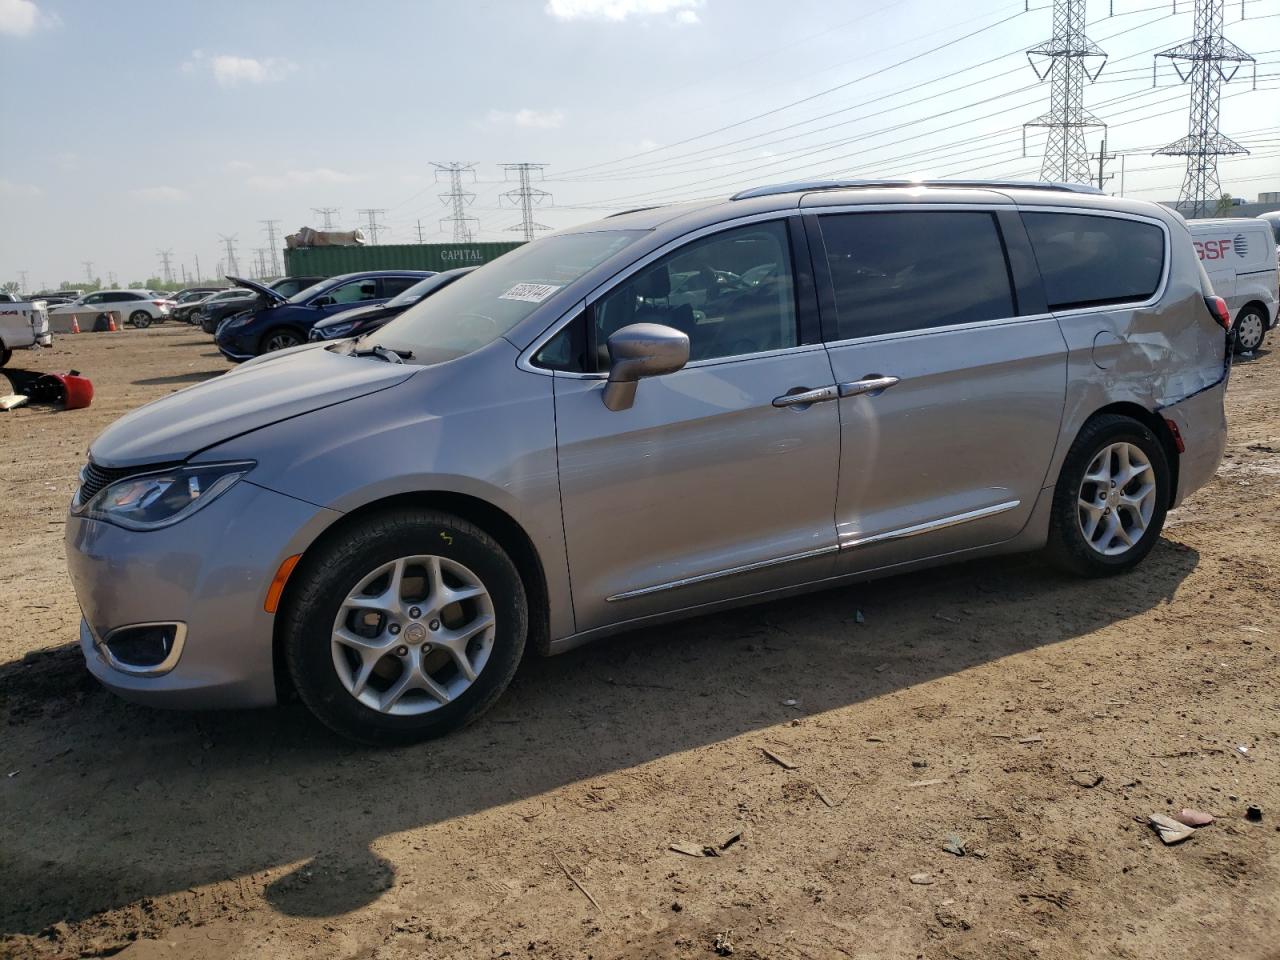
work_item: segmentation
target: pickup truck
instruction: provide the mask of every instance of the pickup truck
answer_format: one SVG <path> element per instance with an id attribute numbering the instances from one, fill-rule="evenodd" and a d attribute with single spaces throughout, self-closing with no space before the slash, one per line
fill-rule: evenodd
<path id="1" fill-rule="evenodd" d="M 51 345 L 52 340 L 46 303 L 42 300 L 30 301 L 20 301 L 12 294 L 0 292 L 0 368 L 7 364 L 14 349 Z"/>

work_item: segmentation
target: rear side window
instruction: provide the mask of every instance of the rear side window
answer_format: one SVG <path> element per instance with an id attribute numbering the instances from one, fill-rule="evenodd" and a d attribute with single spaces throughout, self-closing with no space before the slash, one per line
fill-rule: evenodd
<path id="1" fill-rule="evenodd" d="M 1032 244 L 1043 280 L 1049 309 L 1063 309 L 1147 300 L 1157 291 L 1164 268 L 1164 234 L 1160 227 L 1148 222 L 1084 214 L 1023 212 L 1022 216 Z"/>
<path id="2" fill-rule="evenodd" d="M 837 340 L 847 339 L 1006 318 L 1017 314 L 1003 245 L 994 214 L 978 211 L 906 211 L 900 212 L 836 214 L 819 217 L 835 297 Z"/>
<path id="3" fill-rule="evenodd" d="M 382 296 L 388 298 L 394 297 L 420 282 L 424 278 L 418 277 L 386 277 L 382 279 L 383 291 Z"/>

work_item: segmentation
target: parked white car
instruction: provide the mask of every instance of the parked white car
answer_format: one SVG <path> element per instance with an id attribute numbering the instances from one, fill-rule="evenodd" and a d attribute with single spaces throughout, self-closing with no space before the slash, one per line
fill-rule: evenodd
<path id="1" fill-rule="evenodd" d="M 49 313 L 56 324 L 58 318 L 67 318 L 68 328 L 72 314 L 79 318 L 82 328 L 86 319 L 91 322 L 101 313 L 113 310 L 125 321 L 141 329 L 168 318 L 171 304 L 163 295 L 149 290 L 103 290 L 87 293 L 71 303 L 52 308 Z"/>
<path id="2" fill-rule="evenodd" d="M 1232 326 L 1237 352 L 1248 353 L 1257 350 L 1262 344 L 1267 331 L 1275 327 L 1277 320 L 1277 305 L 1280 298 L 1280 274 L 1278 270 L 1274 232 L 1271 224 L 1260 218 L 1226 218 L 1188 221 L 1195 249 L 1217 295 L 1225 299 L 1233 319 Z"/>
<path id="3" fill-rule="evenodd" d="M 47 309 L 43 301 L 18 301 L 8 294 L 0 294 L 0 368 L 7 364 L 14 349 L 51 345 L 52 340 Z"/>

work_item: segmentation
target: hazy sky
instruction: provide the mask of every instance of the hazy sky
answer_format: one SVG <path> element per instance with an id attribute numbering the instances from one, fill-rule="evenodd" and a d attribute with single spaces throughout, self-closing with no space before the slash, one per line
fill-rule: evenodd
<path id="1" fill-rule="evenodd" d="M 1039 84 L 1022 50 L 1052 35 L 1048 0 L 980 0 L 535 0 L 192 2 L 181 0 L 0 0 L 0 282 L 27 271 L 31 288 L 84 278 L 85 259 L 105 282 L 112 271 L 120 283 L 157 275 L 161 248 L 191 272 L 196 256 L 208 275 L 222 256 L 219 234 L 235 235 L 242 270 L 266 243 L 260 220 L 279 219 L 283 233 L 320 222 L 312 207 L 338 207 L 342 227 L 356 226 L 359 208 L 386 208 L 380 242 L 406 242 L 447 240 L 431 161 L 475 162 L 474 205 L 481 239 L 515 239 L 519 212 L 503 199 L 502 162 L 547 163 L 539 221 L 554 228 L 604 216 L 612 210 L 728 193 L 745 185 L 824 176 L 1038 176 L 1043 134 L 1032 131 L 1023 158 L 1021 125 L 1048 110 L 1049 85 Z M 1165 60 L 1152 89 L 1152 53 L 1190 38 L 1193 1 L 1123 0 L 1089 0 L 1089 35 L 1110 57 L 1085 103 L 1110 126 L 1108 149 L 1125 153 L 1125 195 L 1176 199 L 1184 162 L 1150 152 L 1186 134 L 1187 92 Z M 1241 0 L 1227 0 L 1226 36 L 1257 57 L 1257 92 L 1248 66 L 1224 89 L 1221 129 L 1254 153 L 1221 161 L 1223 188 L 1240 197 L 1280 189 L 1280 0 Z M 1107 190 L 1119 191 L 1121 163 L 1112 162 Z"/>

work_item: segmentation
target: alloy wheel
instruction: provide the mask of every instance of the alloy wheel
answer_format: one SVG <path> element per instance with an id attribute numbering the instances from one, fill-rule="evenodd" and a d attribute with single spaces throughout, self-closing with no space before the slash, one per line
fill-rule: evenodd
<path id="1" fill-rule="evenodd" d="M 1155 509 L 1157 488 L 1154 471 L 1145 453 L 1133 443 L 1119 442 L 1107 445 L 1094 456 L 1084 476 L 1078 494 L 1078 522 L 1085 541 L 1096 551 L 1107 556 L 1119 556 L 1132 548 L 1146 533 Z"/>
<path id="2" fill-rule="evenodd" d="M 475 573 L 456 561 L 433 555 L 402 557 L 381 566 L 361 578 L 342 603 L 332 629 L 331 650 L 336 673 L 346 690 L 362 704 L 381 713 L 404 716 L 424 714 L 451 702 L 473 685 L 493 652 L 496 619 L 491 595 Z"/>
<path id="3" fill-rule="evenodd" d="M 302 342 L 293 334 L 287 331 L 274 334 L 269 337 L 266 342 L 266 352 L 272 352 L 297 346 Z"/>

